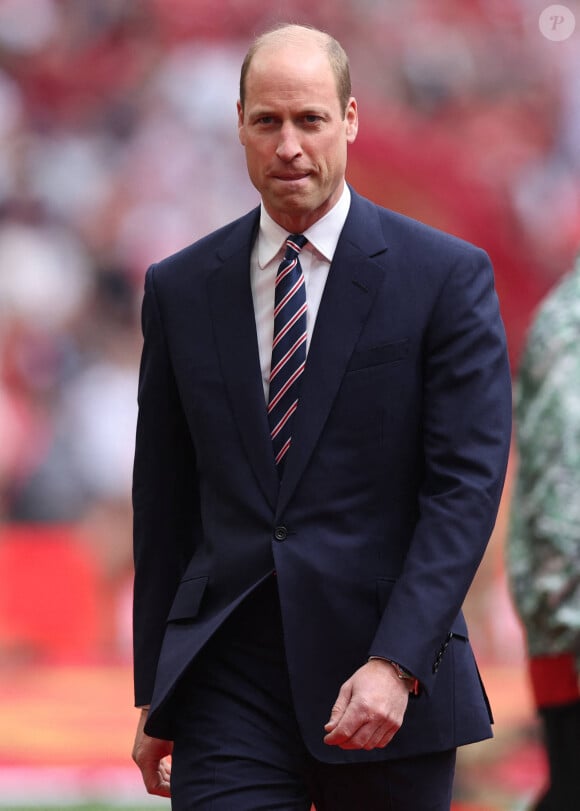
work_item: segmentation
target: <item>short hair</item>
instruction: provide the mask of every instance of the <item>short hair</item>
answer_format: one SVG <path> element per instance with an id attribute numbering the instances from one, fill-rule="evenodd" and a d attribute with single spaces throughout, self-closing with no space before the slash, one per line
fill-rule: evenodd
<path id="1" fill-rule="evenodd" d="M 257 37 L 248 50 L 241 67 L 239 94 L 241 107 L 243 112 L 245 101 L 245 90 L 247 75 L 254 56 L 259 49 L 271 41 L 285 42 L 287 38 L 305 31 L 310 31 L 319 35 L 320 45 L 326 54 L 335 77 L 339 102 L 344 116 L 352 91 L 349 62 L 347 54 L 339 42 L 329 34 L 311 26 L 283 23 L 268 30 Z"/>

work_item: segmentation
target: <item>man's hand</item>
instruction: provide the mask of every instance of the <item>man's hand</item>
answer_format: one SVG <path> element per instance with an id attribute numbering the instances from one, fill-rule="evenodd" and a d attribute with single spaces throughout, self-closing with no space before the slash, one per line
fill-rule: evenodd
<path id="1" fill-rule="evenodd" d="M 132 758 L 141 770 L 146 789 L 149 794 L 170 798 L 171 753 L 173 749 L 173 742 L 151 737 L 144 732 L 144 728 L 147 717 L 148 711 L 144 708 L 141 712 L 132 752 Z"/>
<path id="2" fill-rule="evenodd" d="M 328 722 L 325 726 L 326 735 L 323 741 L 329 745 L 335 745 L 345 749 L 362 749 L 369 750 L 385 747 L 391 740 L 401 726 L 409 697 L 409 688 L 406 682 L 398 678 L 391 664 L 384 660 L 372 659 L 360 668 L 342 686 Z"/>

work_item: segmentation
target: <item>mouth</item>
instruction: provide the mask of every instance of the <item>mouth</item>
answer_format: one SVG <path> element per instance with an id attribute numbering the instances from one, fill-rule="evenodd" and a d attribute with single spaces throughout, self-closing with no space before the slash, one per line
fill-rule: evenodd
<path id="1" fill-rule="evenodd" d="M 310 176 L 310 172 L 302 172 L 298 173 L 294 172 L 292 173 L 286 172 L 284 173 L 276 173 L 271 176 L 275 179 L 284 182 L 297 182 L 306 179 Z"/>

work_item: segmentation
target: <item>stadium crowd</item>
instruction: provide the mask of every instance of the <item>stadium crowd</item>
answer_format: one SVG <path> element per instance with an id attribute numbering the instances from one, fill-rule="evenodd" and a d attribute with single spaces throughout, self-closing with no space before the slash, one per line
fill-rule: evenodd
<path id="1" fill-rule="evenodd" d="M 235 105 L 240 60 L 251 35 L 281 18 L 330 28 L 350 52 L 362 121 L 369 117 L 387 130 L 420 134 L 427 151 L 431 140 L 444 138 L 469 174 L 492 193 L 506 211 L 523 268 L 531 255 L 547 286 L 568 267 L 580 239 L 580 57 L 577 36 L 567 42 L 549 42 L 537 28 L 542 5 L 526 0 L 389 0 L 323 0 L 315 4 L 301 0 L 274 4 L 255 0 L 0 0 L 0 520 L 5 524 L 80 524 L 92 531 L 105 580 L 122 585 L 130 568 L 130 486 L 140 341 L 139 314 L 143 276 L 147 265 L 250 208 L 258 201 L 248 182 L 236 133 Z"/>

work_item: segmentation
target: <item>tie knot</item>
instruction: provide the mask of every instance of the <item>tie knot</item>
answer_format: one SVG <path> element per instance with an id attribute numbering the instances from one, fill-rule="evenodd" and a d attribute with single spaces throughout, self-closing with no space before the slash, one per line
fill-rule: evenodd
<path id="1" fill-rule="evenodd" d="M 295 234 L 287 236 L 286 247 L 285 259 L 292 259 L 297 256 L 308 240 L 303 234 Z"/>

